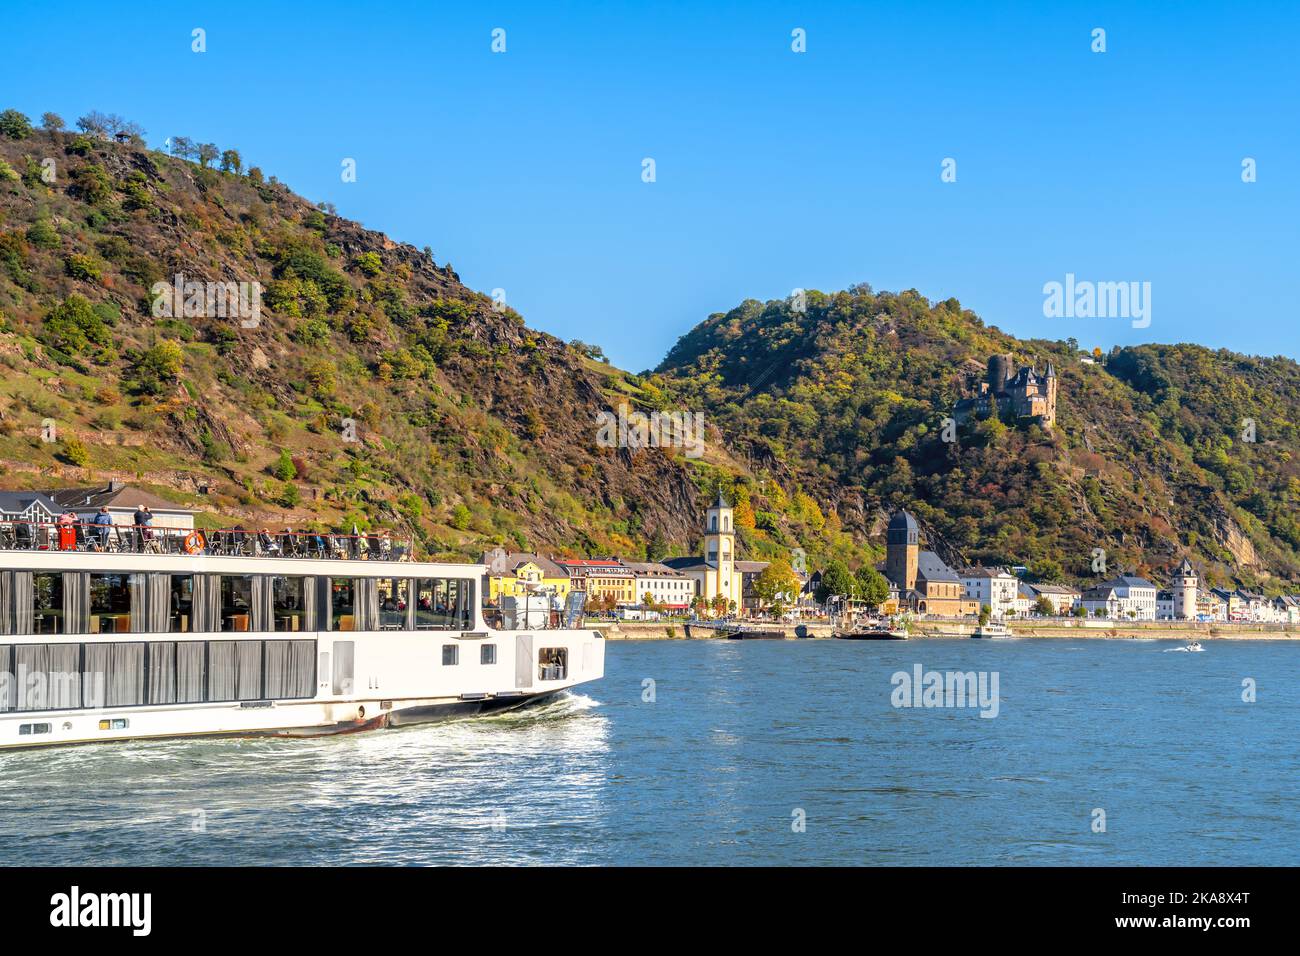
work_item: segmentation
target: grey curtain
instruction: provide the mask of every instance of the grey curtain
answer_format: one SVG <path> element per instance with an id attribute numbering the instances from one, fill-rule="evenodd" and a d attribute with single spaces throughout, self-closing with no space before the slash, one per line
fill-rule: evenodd
<path id="1" fill-rule="evenodd" d="M 13 633 L 13 572 L 7 571 L 0 571 L 0 633 L 5 635 Z M 0 710 L 4 705 L 0 704 Z"/>
<path id="2" fill-rule="evenodd" d="M 170 620 L 170 574 L 131 574 L 131 632 L 136 633 L 149 633 L 162 634 L 168 632 Z"/>
<path id="3" fill-rule="evenodd" d="M 13 576 L 12 593 L 13 613 L 13 634 L 20 635 L 32 634 L 34 630 L 34 592 L 33 573 L 29 571 L 14 571 Z"/>
<path id="4" fill-rule="evenodd" d="M 15 674 L 12 665 L 12 645 L 0 645 L 0 712 L 12 711 L 16 704 L 17 687 Z"/>
<path id="5" fill-rule="evenodd" d="M 176 661 L 176 703 L 202 702 L 205 698 L 204 692 L 205 682 L 205 646 L 203 642 L 179 642 L 175 645 Z"/>
<path id="6" fill-rule="evenodd" d="M 262 641 L 214 641 L 209 644 L 209 700 L 255 700 L 261 697 L 261 673 Z"/>
<path id="7" fill-rule="evenodd" d="M 297 699 L 313 697 L 315 681 L 314 666 L 316 645 L 314 641 L 292 640 L 271 640 L 265 642 L 266 698 L 271 699 Z"/>
<path id="8" fill-rule="evenodd" d="M 150 642 L 148 646 L 148 704 L 168 704 L 176 702 L 177 695 L 176 650 L 177 645 L 173 642 Z"/>
<path id="9" fill-rule="evenodd" d="M 145 643 L 117 643 L 97 644 L 89 643 L 85 645 L 86 678 L 97 683 L 102 679 L 105 696 L 100 706 L 127 706 L 145 704 Z"/>
<path id="10" fill-rule="evenodd" d="M 81 706 L 80 644 L 35 644 L 15 646 L 15 666 L 17 701 L 16 710 L 37 710 L 73 708 Z"/>
<path id="11" fill-rule="evenodd" d="M 354 630 L 369 631 L 378 630 L 378 583 L 376 578 L 354 578 Z"/>
<path id="12" fill-rule="evenodd" d="M 131 573 L 128 579 L 128 583 L 130 595 L 130 632 L 135 633 L 141 633 L 150 630 L 148 616 L 148 581 L 150 576 L 142 573 Z"/>
<path id="13" fill-rule="evenodd" d="M 306 576 L 303 581 L 304 620 L 302 626 L 305 631 L 314 631 L 318 629 L 318 618 L 317 578 L 313 576 Z"/>
<path id="14" fill-rule="evenodd" d="M 220 589 L 220 575 L 195 574 L 193 582 L 192 619 L 191 624 L 192 630 L 198 632 L 206 632 L 221 631 L 220 609 L 221 596 Z"/>
<path id="15" fill-rule="evenodd" d="M 63 590 L 64 634 L 86 634 L 89 628 L 89 572 L 63 572 Z"/>
<path id="16" fill-rule="evenodd" d="M 274 618 L 272 577 L 265 575 L 254 575 L 252 579 L 252 613 L 251 630 L 258 631 L 274 631 Z"/>

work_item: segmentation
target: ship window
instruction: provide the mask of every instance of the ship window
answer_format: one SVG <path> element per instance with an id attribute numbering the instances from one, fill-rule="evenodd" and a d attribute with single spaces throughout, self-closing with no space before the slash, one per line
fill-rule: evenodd
<path id="1" fill-rule="evenodd" d="M 140 705 L 147 702 L 146 693 L 145 643 L 87 643 L 84 649 L 84 706 L 91 707 Z"/>
<path id="2" fill-rule="evenodd" d="M 465 579 L 423 578 L 417 580 L 415 617 L 417 629 L 449 629 L 470 630 L 473 625 L 472 603 L 473 597 L 473 582 Z"/>
<path id="3" fill-rule="evenodd" d="M 90 610 L 89 633 L 129 633 L 131 629 L 131 590 L 128 574 L 90 574 Z"/>
<path id="4" fill-rule="evenodd" d="M 270 699 L 300 699 L 315 697 L 316 671 L 316 645 L 314 641 L 300 640 L 265 641 L 264 659 L 265 663 L 265 696 Z"/>
<path id="5" fill-rule="evenodd" d="M 256 700 L 262 698 L 262 675 L 263 643 L 259 641 L 213 641 L 208 644 L 208 701 Z"/>
<path id="6" fill-rule="evenodd" d="M 458 665 L 458 645 L 452 644 L 444 644 L 442 648 L 442 664 L 446 666 Z"/>
<path id="7" fill-rule="evenodd" d="M 26 723 L 19 726 L 19 736 L 38 734 L 46 734 L 51 732 L 51 723 Z"/>
<path id="8" fill-rule="evenodd" d="M 297 631 L 306 629 L 305 624 L 306 607 L 304 578 L 299 576 L 276 576 L 271 578 L 273 618 L 273 630 L 278 631 Z"/>
<path id="9" fill-rule="evenodd" d="M 377 580 L 377 587 L 379 610 L 379 625 L 381 630 L 402 630 L 406 628 L 407 612 L 409 601 L 409 589 L 410 583 L 408 579 L 381 578 Z"/>
<path id="10" fill-rule="evenodd" d="M 63 614 L 63 579 L 61 573 L 37 573 L 32 575 L 33 589 L 33 634 L 61 634 L 65 632 Z"/>
<path id="11" fill-rule="evenodd" d="M 192 617 L 193 605 L 194 579 L 193 575 L 170 575 L 169 614 L 169 633 L 186 633 L 194 630 Z"/>
<path id="12" fill-rule="evenodd" d="M 220 579 L 222 631 L 252 631 L 252 575 L 222 575 Z"/>
<path id="13" fill-rule="evenodd" d="M 496 649 L 496 644 L 484 644 L 480 646 L 480 663 L 483 665 L 492 665 L 497 662 Z"/>
<path id="14" fill-rule="evenodd" d="M 331 578 L 331 631 L 351 631 L 356 629 L 355 622 L 355 581 L 350 578 Z"/>
<path id="15" fill-rule="evenodd" d="M 567 648 L 542 648 L 539 653 L 539 680 L 564 680 L 567 673 Z"/>
<path id="16" fill-rule="evenodd" d="M 14 646 L 14 673 L 25 677 L 17 683 L 17 697 L 14 709 L 21 711 L 38 711 L 82 707 L 82 671 L 81 660 L 82 644 L 31 644 Z"/>

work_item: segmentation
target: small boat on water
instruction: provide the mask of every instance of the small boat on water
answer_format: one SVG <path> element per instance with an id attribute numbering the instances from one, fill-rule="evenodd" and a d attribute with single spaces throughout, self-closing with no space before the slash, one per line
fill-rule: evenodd
<path id="1" fill-rule="evenodd" d="M 1202 652 L 1204 649 L 1199 641 L 1193 641 L 1186 645 L 1185 650 L 1189 652 Z"/>
<path id="2" fill-rule="evenodd" d="M 849 629 L 833 631 L 833 638 L 845 640 L 906 640 L 910 637 L 903 623 L 895 619 L 877 619 L 869 618 L 860 621 Z"/>
<path id="3" fill-rule="evenodd" d="M 906 640 L 910 637 L 904 628 L 893 628 L 880 627 L 863 629 L 846 632 L 838 632 L 834 634 L 835 639 L 848 640 Z"/>
<path id="4" fill-rule="evenodd" d="M 978 626 L 971 636 L 974 639 L 982 638 L 985 639 L 1004 639 L 1012 637 L 1010 630 L 1001 622 L 990 621 Z"/>
<path id="5" fill-rule="evenodd" d="M 783 640 L 787 636 L 784 629 L 741 623 L 734 621 L 705 621 L 695 620 L 684 624 L 686 638 L 720 638 L 734 640 Z"/>
<path id="6" fill-rule="evenodd" d="M 725 633 L 726 638 L 732 640 L 784 640 L 786 636 L 784 630 L 779 629 L 744 626 L 740 626 Z"/>

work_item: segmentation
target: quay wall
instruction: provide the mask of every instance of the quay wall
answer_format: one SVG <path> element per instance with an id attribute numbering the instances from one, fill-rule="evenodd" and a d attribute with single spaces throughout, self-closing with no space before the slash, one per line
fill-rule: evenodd
<path id="1" fill-rule="evenodd" d="M 1008 622 L 1012 636 L 1025 638 L 1110 639 L 1174 639 L 1181 640 L 1238 639 L 1300 640 L 1300 625 L 1169 622 L 1120 623 L 1085 619 L 1039 622 Z M 679 622 L 599 621 L 584 625 L 601 632 L 608 640 L 686 640 L 685 627 Z M 948 622 L 937 620 L 911 621 L 911 635 L 913 639 L 969 637 L 976 626 L 971 622 Z M 832 637 L 832 626 L 824 623 L 810 623 L 797 626 L 807 638 L 824 639 Z M 783 631 L 787 639 L 798 639 L 795 626 L 763 624 L 764 629 Z M 701 629 L 695 629 L 695 639 L 717 639 Z"/>

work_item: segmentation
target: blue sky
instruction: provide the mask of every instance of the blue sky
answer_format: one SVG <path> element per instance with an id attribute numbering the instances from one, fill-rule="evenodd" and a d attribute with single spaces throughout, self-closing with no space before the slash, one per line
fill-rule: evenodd
<path id="1" fill-rule="evenodd" d="M 141 122 L 154 145 L 175 134 L 230 147 L 312 200 L 332 200 L 341 213 L 449 260 L 469 286 L 487 292 L 499 287 L 533 327 L 602 345 L 616 364 L 635 370 L 651 367 L 697 321 L 749 298 L 781 298 L 797 287 L 831 290 L 864 280 L 878 289 L 916 288 L 934 300 L 955 296 L 991 323 L 1020 336 L 1075 337 L 1085 346 L 1188 340 L 1250 353 L 1300 357 L 1300 123 L 1300 13 L 1294 4 L 1124 4 L 782 3 L 356 4 L 321 0 L 307 5 L 141 4 L 114 10 L 99 2 L 9 7 L 0 39 L 0 108 L 60 112 L 69 122 L 91 108 Z M 1044 318 L 1042 285 L 1068 274 L 1095 281 L 1151 282 L 1151 325 L 1135 330 L 1127 319 Z M 1244 157 L 1257 160 L 1258 182 L 1240 181 Z M 340 182 L 342 159 L 356 159 L 357 182 Z M 957 161 L 957 182 L 939 180 L 944 158 Z M 195 27 L 206 30 L 207 53 L 190 51 Z M 506 30 L 506 53 L 491 52 L 491 31 Z M 790 50 L 794 28 L 806 30 L 807 53 Z M 1106 53 L 1090 51 L 1096 27 L 1106 29 Z M 655 159 L 657 182 L 641 181 L 645 157 Z"/>

